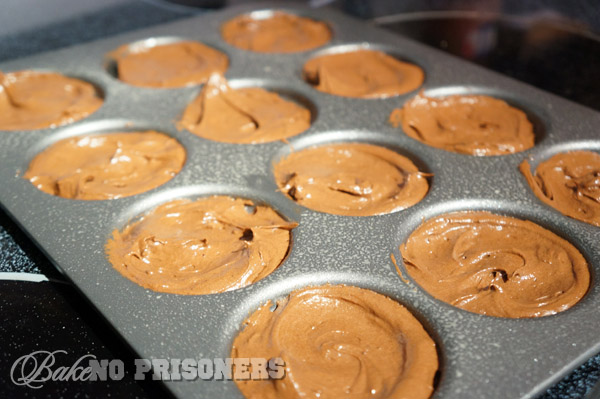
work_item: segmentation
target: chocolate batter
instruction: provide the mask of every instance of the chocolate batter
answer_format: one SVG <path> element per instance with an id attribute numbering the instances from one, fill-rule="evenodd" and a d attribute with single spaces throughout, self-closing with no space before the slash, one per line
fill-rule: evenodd
<path id="1" fill-rule="evenodd" d="M 230 88 L 225 79 L 218 75 L 213 75 L 200 94 L 193 102 L 188 105 L 179 124 L 180 128 L 184 128 L 201 137 L 212 140 L 230 143 L 261 143 L 284 139 L 298 134 L 308 129 L 311 122 L 311 115 L 309 110 L 291 101 L 284 99 L 275 93 L 257 87 L 234 89 Z"/>
<path id="2" fill-rule="evenodd" d="M 138 132 L 114 133 L 73 137 L 59 141 L 40 153 L 32 160 L 24 177 L 40 190 L 50 194 L 66 198 L 88 200 L 114 199 L 138 194 L 159 186 L 173 178 L 181 169 L 185 160 L 185 150 L 176 140 L 164 134 L 153 131 Z"/>
<path id="3" fill-rule="evenodd" d="M 407 102 L 401 110 L 395 110 L 390 116 L 390 122 L 396 126 L 401 124 L 404 131 L 407 135 L 428 145 L 449 151 L 478 156 L 503 155 L 523 151 L 533 147 L 535 138 L 532 125 L 523 111 L 510 106 L 504 101 L 491 97 L 479 95 L 457 95 L 440 98 L 433 98 L 420 94 Z"/>
<path id="4" fill-rule="evenodd" d="M 247 399 L 319 398 L 324 399 L 355 398 L 401 398 L 422 399 L 429 398 L 433 391 L 433 380 L 438 367 L 438 359 L 435 344 L 418 320 L 402 305 L 382 295 L 369 290 L 343 285 L 326 285 L 293 291 L 286 299 L 278 301 L 276 309 L 272 312 L 270 302 L 261 307 L 244 323 L 245 327 L 234 340 L 231 356 L 235 358 L 282 358 L 285 363 L 285 377 L 281 379 L 234 381 Z"/>
<path id="5" fill-rule="evenodd" d="M 161 88 L 175 88 L 205 83 L 213 73 L 224 74 L 228 67 L 228 59 L 226 55 L 219 51 L 198 42 L 190 41 L 181 41 L 147 48 L 137 51 L 129 51 L 129 46 L 124 46 L 110 53 L 109 57 L 116 59 L 119 79 L 127 83 L 135 86 Z"/>
<path id="6" fill-rule="evenodd" d="M 535 176 L 532 175 L 530 165 L 526 160 L 520 165 L 520 169 L 536 196 L 548 205 L 568 216 L 600 227 L 600 154 L 588 151 L 575 151 L 555 155 L 545 162 L 540 163 L 535 172 Z"/>
<path id="7" fill-rule="evenodd" d="M 186 200 L 175 200 L 159 206 L 120 232 L 115 230 L 106 246 L 109 262 L 123 275 L 141 286 L 155 291 L 188 295 L 196 295 L 218 293 L 236 289 L 249 285 L 267 276 L 281 264 L 288 252 L 290 244 L 291 231 L 297 224 L 285 220 L 271 208 L 263 205 L 255 205 L 251 200 L 220 196 L 212 196 L 194 201 Z"/>
<path id="8" fill-rule="evenodd" d="M 301 205 L 317 211 L 341 215 L 364 216 L 384 214 L 407 208 L 422 200 L 428 191 L 427 175 L 422 173 L 409 159 L 383 147 L 359 143 L 347 143 L 321 146 L 294 152 L 274 165 L 274 173 L 277 184 L 282 192 Z"/>
<path id="9" fill-rule="evenodd" d="M 67 77 L 57 73 L 29 71 L 28 70 L 4 74 L 0 71 L 0 130 L 29 130 L 51 128 L 75 122 L 84 118 L 96 111 L 104 103 L 92 84 L 78 79 Z"/>
<path id="10" fill-rule="evenodd" d="M 519 318 L 538 317 L 555 314 L 574 306 L 586 293 L 590 284 L 590 272 L 586 261 L 582 255 L 572 244 L 534 223 L 518 219 L 500 216 L 486 212 L 456 212 L 431 218 L 415 230 L 400 248 L 408 274 L 434 297 L 457 307 L 476 313 L 500 317 Z"/>
<path id="11" fill-rule="evenodd" d="M 421 86 L 424 80 L 424 71 L 416 65 L 401 61 L 380 51 L 366 50 L 358 50 L 349 52 L 327 54 L 313 58 L 304 65 L 303 71 L 304 79 L 320 91 L 339 96 L 359 98 L 384 98 L 404 94 L 414 90 Z"/>
<path id="12" fill-rule="evenodd" d="M 265 18 L 257 18 L 250 15 L 241 15 L 229 21 L 222 26 L 222 36 L 225 41 L 238 48 L 264 53 L 290 53 L 306 51 L 322 46 L 331 40 L 331 32 L 325 23 L 302 17 L 282 12 L 276 12 Z"/>

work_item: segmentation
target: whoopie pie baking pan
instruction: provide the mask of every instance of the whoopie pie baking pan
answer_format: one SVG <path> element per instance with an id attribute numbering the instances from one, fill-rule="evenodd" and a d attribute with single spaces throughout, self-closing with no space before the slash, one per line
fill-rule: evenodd
<path id="1" fill-rule="evenodd" d="M 333 11 L 270 5 L 236 7 L 68 48 L 0 64 L 0 71 L 9 72 L 25 69 L 51 70 L 93 82 L 106 98 L 103 106 L 88 118 L 64 127 L 34 131 L 0 132 L 1 178 L 0 202 L 5 209 L 142 358 L 229 358 L 232 342 L 243 320 L 266 300 L 284 297 L 293 289 L 330 282 L 361 286 L 389 296 L 409 308 L 423 324 L 437 343 L 441 360 L 435 398 L 530 398 L 538 395 L 600 349 L 600 287 L 595 277 L 600 270 L 600 228 L 566 217 L 536 199 L 517 167 L 527 157 L 533 166 L 559 152 L 578 149 L 600 151 L 598 136 L 599 113 Z M 593 278 L 589 292 L 576 306 L 556 315 L 534 319 L 505 319 L 469 313 L 436 300 L 409 279 L 397 248 L 423 220 L 445 212 L 484 210 L 533 221 L 573 243 L 588 260 Z M 292 246 L 288 257 L 276 271 L 259 282 L 239 290 L 203 296 L 188 296 L 159 293 L 145 289 L 120 275 L 107 260 L 104 247 L 112 232 L 159 204 L 177 198 L 194 198 L 215 194 L 239 196 L 268 204 L 300 225 L 292 231 Z M 424 145 L 388 124 L 388 115 L 417 92 L 391 98 L 369 100 L 338 97 L 319 92 L 302 80 L 302 64 L 316 55 L 360 48 L 376 49 L 423 67 L 426 76 L 423 88 L 428 96 L 471 93 L 495 96 L 526 111 L 536 130 L 536 146 L 526 152 L 503 156 L 477 157 L 448 152 Z M 196 40 L 227 53 L 231 63 L 226 75 L 233 87 L 257 86 L 272 90 L 309 107 L 315 117 L 311 129 L 284 142 L 249 145 L 220 143 L 203 139 L 174 125 L 188 103 L 201 91 L 199 86 L 176 89 L 153 89 L 130 86 L 115 78 L 115 65 L 104 56 L 122 44 L 152 45 L 186 39 Z M 271 164 L 290 151 L 324 143 L 362 142 L 383 145 L 411 158 L 423 171 L 432 173 L 430 192 L 418 205 L 389 215 L 366 217 L 336 216 L 301 208 L 276 189 Z M 108 201 L 79 201 L 52 196 L 41 192 L 21 176 L 34 156 L 54 142 L 67 137 L 104 132 L 152 129 L 174 136 L 187 150 L 187 159 L 182 171 L 166 184 L 139 195 Z M 328 22 L 334 34 L 331 43 L 312 51 L 290 54 L 263 54 L 236 49 L 221 40 L 220 27 L 226 20 L 251 11 L 269 13 L 273 8 Z M 178 397 L 242 398 L 233 381 L 197 381 L 166 381 L 166 386 Z M 400 275 L 389 257 L 392 253 L 398 261 Z"/>

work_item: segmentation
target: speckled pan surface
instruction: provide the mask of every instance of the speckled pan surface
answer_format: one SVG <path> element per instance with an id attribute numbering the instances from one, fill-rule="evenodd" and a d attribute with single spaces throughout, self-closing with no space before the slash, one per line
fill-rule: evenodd
<path id="1" fill-rule="evenodd" d="M 0 69 L 6 72 L 29 68 L 52 70 L 91 81 L 105 92 L 105 104 L 89 118 L 63 128 L 26 132 L 0 132 L 1 204 L 65 274 L 72 280 L 142 358 L 228 357 L 232 340 L 246 316 L 266 300 L 283 296 L 295 288 L 327 282 L 353 284 L 385 294 L 405 304 L 424 324 L 438 343 L 441 357 L 441 375 L 434 398 L 532 398 L 600 349 L 600 289 L 596 277 L 600 269 L 600 229 L 564 216 L 540 202 L 529 189 L 517 166 L 526 157 L 531 157 L 533 165 L 557 152 L 572 149 L 599 149 L 600 114 L 593 111 L 333 11 L 286 7 L 282 9 L 327 21 L 333 30 L 333 41 L 322 48 L 302 53 L 277 55 L 252 53 L 234 48 L 221 40 L 219 30 L 221 23 L 246 11 L 272 8 L 262 5 L 232 8 L 75 47 L 0 64 Z M 105 68 L 104 54 L 127 42 L 166 37 L 198 40 L 227 53 L 231 64 L 226 76 L 234 86 L 256 85 L 279 91 L 312 104 L 317 113 L 311 129 L 289 140 L 294 148 L 339 141 L 359 141 L 386 145 L 410 157 L 421 167 L 434 174 L 430 191 L 423 201 L 408 210 L 378 217 L 346 217 L 319 213 L 297 206 L 276 190 L 271 163 L 291 149 L 283 142 L 253 145 L 215 143 L 176 129 L 174 122 L 201 88 L 147 89 L 130 86 L 115 79 Z M 574 243 L 590 261 L 593 285 L 586 297 L 569 311 L 539 319 L 516 320 L 486 317 L 457 309 L 433 299 L 413 283 L 402 281 L 390 259 L 390 252 L 400 259 L 398 247 L 423 219 L 452 210 L 486 210 L 532 220 Z M 106 260 L 103 248 L 113 229 L 162 202 L 181 197 L 191 198 L 211 194 L 233 194 L 266 202 L 300 225 L 293 232 L 293 245 L 289 257 L 273 274 L 253 285 L 233 292 L 204 296 L 182 296 L 151 292 L 122 277 Z M 470 92 L 492 94 L 519 106 L 534 116 L 538 132 L 537 145 L 527 152 L 505 156 L 479 158 L 442 151 L 415 141 L 386 123 L 390 112 L 416 93 L 383 100 L 365 100 L 336 97 L 314 90 L 301 79 L 301 67 L 314 54 L 341 50 L 339 46 L 376 48 L 419 64 L 427 72 L 424 88 L 429 95 Z M 169 182 L 144 194 L 111 201 L 74 201 L 44 194 L 20 177 L 35 154 L 61 138 L 88 133 L 152 128 L 176 137 L 187 149 L 187 160 L 181 172 Z M 179 397 L 242 398 L 233 381 L 198 381 L 165 383 Z"/>

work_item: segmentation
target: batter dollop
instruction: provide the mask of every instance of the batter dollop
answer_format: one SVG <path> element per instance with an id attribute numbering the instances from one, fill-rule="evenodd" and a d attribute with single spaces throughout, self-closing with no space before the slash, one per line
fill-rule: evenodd
<path id="1" fill-rule="evenodd" d="M 180 143 L 170 136 L 154 131 L 144 132 L 121 132 L 73 137 L 59 141 L 40 153 L 32 160 L 24 177 L 40 190 L 50 194 L 66 198 L 88 200 L 114 199 L 138 194 L 155 188 L 169 181 L 182 169 L 187 154 Z"/>
<path id="2" fill-rule="evenodd" d="M 509 318 L 526 318 L 550 315 L 566 310 L 576 304 L 586 293 L 590 284 L 590 272 L 585 258 L 572 244 L 548 230 L 532 222 L 485 212 L 456 212 L 435 217 L 425 222 L 413 232 L 400 249 L 408 274 L 431 295 L 454 306 L 476 313 Z"/>
<path id="3" fill-rule="evenodd" d="M 221 31 L 223 39 L 230 44 L 241 49 L 264 53 L 290 53 L 306 51 L 322 46 L 331 40 L 331 31 L 325 23 L 283 12 L 275 12 L 263 18 L 259 18 L 250 14 L 238 16 L 223 25 Z"/>
<path id="4" fill-rule="evenodd" d="M 224 74 L 229 65 L 228 57 L 222 52 L 198 42 L 190 41 L 182 41 L 173 43 L 144 48 L 133 51 L 126 45 L 107 55 L 117 61 L 118 78 L 124 82 L 135 86 L 155 88 L 175 88 L 205 83 L 213 73 Z"/>
<path id="5" fill-rule="evenodd" d="M 424 71 L 419 67 L 411 63 L 401 61 L 380 51 L 370 50 L 358 50 L 347 52 L 327 54 L 310 59 L 304 66 L 303 71 L 304 79 L 318 90 L 327 93 L 339 96 L 358 98 L 384 98 L 404 94 L 414 90 L 421 86 L 424 80 Z"/>
<path id="6" fill-rule="evenodd" d="M 509 105 L 503 101 L 492 97 L 479 95 L 456 95 L 439 98 L 434 98 L 419 94 L 405 104 L 403 108 L 394 110 L 390 116 L 390 122 L 395 126 L 401 125 L 403 130 L 407 135 L 428 145 L 450 151 L 465 154 L 479 156 L 504 155 L 526 150 L 534 146 L 535 137 L 532 125 L 523 111 Z"/>
<path id="7" fill-rule="evenodd" d="M 589 151 L 574 151 L 572 152 L 558 154 L 543 162 L 536 168 L 535 175 L 532 175 L 530 166 L 526 159 L 519 168 L 527 180 L 535 195 L 546 204 L 556 209 L 565 215 L 600 227 L 600 154 Z"/>
<path id="8" fill-rule="evenodd" d="M 429 398 L 433 391 L 434 376 L 438 368 L 438 359 L 435 344 L 418 320 L 404 307 L 395 301 L 375 292 L 357 287 L 338 285 L 326 285 L 301 289 L 291 293 L 288 297 L 277 302 L 276 308 L 272 312 L 270 302 L 259 308 L 245 321 L 243 329 L 234 340 L 231 356 L 235 358 L 282 358 L 285 363 L 285 375 L 282 379 L 234 381 L 246 398 L 255 399 L 319 398 L 324 399 L 355 398 L 399 398 L 422 399 Z"/>
<path id="9" fill-rule="evenodd" d="M 25 70 L 6 74 L 0 73 L 0 130 L 30 130 L 56 127 L 75 122 L 88 116 L 100 108 L 103 102 L 95 87 L 90 83 L 56 73 Z"/>
<path id="10" fill-rule="evenodd" d="M 188 295 L 219 293 L 244 287 L 265 277 L 279 267 L 289 251 L 291 231 L 297 224 L 286 220 L 270 207 L 256 204 L 252 200 L 223 196 L 214 196 L 194 200 L 175 200 L 157 207 L 121 231 L 115 230 L 106 247 L 109 260 L 114 268 L 127 278 L 144 287 L 155 291 Z"/>
<path id="11" fill-rule="evenodd" d="M 274 165 L 274 173 L 277 184 L 282 192 L 301 205 L 318 211 L 341 215 L 362 216 L 385 214 L 410 207 L 425 197 L 429 187 L 426 174 L 422 173 L 409 159 L 384 147 L 360 143 L 346 143 L 326 145 L 293 152 Z"/>
<path id="12" fill-rule="evenodd" d="M 195 100 L 188 105 L 179 123 L 180 128 L 184 128 L 201 137 L 219 142 L 254 144 L 281 140 L 298 134 L 308 129 L 311 123 L 311 114 L 308 109 L 292 101 L 283 98 L 275 93 L 256 87 L 232 89 L 224 78 L 218 75 L 213 75 Z"/>

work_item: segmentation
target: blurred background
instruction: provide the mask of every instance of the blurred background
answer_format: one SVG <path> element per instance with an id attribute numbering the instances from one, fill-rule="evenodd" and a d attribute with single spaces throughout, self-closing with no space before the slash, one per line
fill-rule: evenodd
<path id="1" fill-rule="evenodd" d="M 330 6 L 457 55 L 593 108 L 600 107 L 600 81 L 597 70 L 600 60 L 600 3 L 596 0 L 565 1 L 561 0 L 359 0 L 280 0 L 272 2 L 283 5 L 290 2 L 303 2 L 312 7 Z M 249 2 L 241 0 L 2 0 L 2 12 L 0 16 L 0 61 L 95 39 L 219 8 Z"/>

